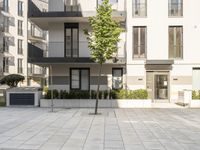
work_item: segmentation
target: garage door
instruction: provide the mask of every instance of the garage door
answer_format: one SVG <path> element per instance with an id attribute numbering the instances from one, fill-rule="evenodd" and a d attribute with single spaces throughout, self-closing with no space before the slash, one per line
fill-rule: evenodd
<path id="1" fill-rule="evenodd" d="M 10 105 L 34 105 L 34 94 L 32 93 L 10 93 Z"/>

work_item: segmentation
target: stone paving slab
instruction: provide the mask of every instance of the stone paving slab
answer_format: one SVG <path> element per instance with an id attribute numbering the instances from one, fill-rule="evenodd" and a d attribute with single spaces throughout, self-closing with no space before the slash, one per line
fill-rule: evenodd
<path id="1" fill-rule="evenodd" d="M 200 109 L 140 109 L 98 109 L 103 114 L 99 115 L 89 115 L 95 110 L 91 109 L 57 109 L 52 114 L 49 109 L 41 108 L 0 108 L 0 150 L 200 150 Z"/>

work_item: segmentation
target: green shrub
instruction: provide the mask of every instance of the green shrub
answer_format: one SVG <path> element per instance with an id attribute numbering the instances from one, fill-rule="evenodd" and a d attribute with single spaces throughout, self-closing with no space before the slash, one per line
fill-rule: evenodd
<path id="1" fill-rule="evenodd" d="M 109 94 L 107 90 L 103 91 L 103 99 L 108 99 L 109 97 L 108 96 Z"/>
<path id="2" fill-rule="evenodd" d="M 51 90 L 48 90 L 47 93 L 46 92 L 44 98 L 47 99 L 51 99 Z"/>
<path id="3" fill-rule="evenodd" d="M 6 106 L 6 102 L 4 101 L 0 101 L 0 107 Z"/>
<path id="4" fill-rule="evenodd" d="M 192 99 L 200 99 L 200 91 L 192 91 Z"/>
<path id="5" fill-rule="evenodd" d="M 121 89 L 123 90 L 112 90 L 111 92 L 111 96 L 109 96 L 113 99 L 147 99 L 148 97 L 148 95 L 147 90 L 140 89 L 138 90 L 127 90 Z"/>

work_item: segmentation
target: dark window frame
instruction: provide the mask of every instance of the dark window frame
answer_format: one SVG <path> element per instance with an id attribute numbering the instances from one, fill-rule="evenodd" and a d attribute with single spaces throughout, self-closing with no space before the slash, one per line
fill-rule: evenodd
<path id="1" fill-rule="evenodd" d="M 123 74 L 123 68 L 112 68 L 112 89 L 115 90 L 123 89 L 123 76 L 124 72 Z M 122 82 L 122 87 L 118 88 L 115 88 L 113 84 L 114 71 L 116 70 L 121 70 L 121 74 Z"/>
<path id="2" fill-rule="evenodd" d="M 180 3 L 173 3 L 174 4 L 180 5 L 181 7 L 181 14 L 179 15 L 174 15 L 170 12 L 171 8 L 170 6 L 172 6 L 172 4 L 172 0 L 168 0 L 168 17 L 183 17 L 183 5 L 183 0 L 181 0 L 182 2 Z M 178 5 L 178 7 L 179 7 L 179 6 Z"/>
<path id="3" fill-rule="evenodd" d="M 183 39 L 184 41 L 183 37 L 184 39 L 183 34 L 184 31 L 183 30 L 184 30 L 183 26 L 169 26 L 168 29 L 168 58 L 171 59 L 182 60 L 183 58 L 183 52 L 184 54 L 183 49 L 184 49 L 183 46 Z M 178 27 L 182 28 L 182 38 L 181 41 L 182 41 L 180 46 L 181 48 L 181 56 L 179 57 L 174 57 L 176 56 L 170 57 L 170 28 L 180 28 Z"/>
<path id="4" fill-rule="evenodd" d="M 3 72 L 5 73 L 9 73 L 9 57 L 3 57 Z"/>
<path id="5" fill-rule="evenodd" d="M 18 16 L 24 17 L 23 16 L 23 1 L 21 1 L 19 0 L 18 3 Z"/>
<path id="6" fill-rule="evenodd" d="M 90 89 L 90 68 L 70 68 L 69 77 L 70 75 L 70 90 L 81 90 L 81 70 L 87 70 L 88 72 L 88 81 L 89 79 L 88 88 L 88 92 Z M 72 88 L 72 70 L 78 70 L 79 72 L 79 88 Z"/>
<path id="7" fill-rule="evenodd" d="M 23 21 L 22 20 L 18 20 L 18 35 L 23 36 Z"/>
<path id="8" fill-rule="evenodd" d="M 147 26 L 133 26 L 133 30 L 132 37 L 133 35 L 132 46 L 132 51 L 133 49 L 132 54 L 132 58 L 135 60 L 139 59 L 139 60 L 148 58 L 147 57 Z M 140 56 L 136 57 L 134 57 L 135 51 L 135 43 L 134 39 L 135 41 L 134 32 L 134 28 L 138 28 L 136 29 L 140 28 L 141 31 L 141 28 L 145 28 L 145 53 L 143 58 L 141 55 L 141 54 L 140 52 Z M 141 48 L 141 45 L 140 46 Z"/>
<path id="9" fill-rule="evenodd" d="M 5 0 L 3 2 L 3 9 L 5 12 L 9 12 L 9 0 Z M 7 3 L 4 2 L 6 1 Z"/>
<path id="10" fill-rule="evenodd" d="M 22 56 L 23 52 L 23 40 L 22 39 L 18 39 L 18 54 L 21 54 Z M 21 48 L 20 46 L 21 44 Z M 20 44 L 20 42 L 21 42 L 21 43 Z"/>
<path id="11" fill-rule="evenodd" d="M 142 3 L 136 4 L 135 1 L 136 0 L 132 0 L 132 16 L 135 18 L 143 18 L 147 17 L 147 8 L 148 10 L 147 5 L 147 0 L 145 0 L 145 3 Z M 135 6 L 137 5 L 140 6 L 142 4 L 145 6 L 145 15 L 141 15 L 140 11 L 141 13 L 141 9 L 140 7 L 139 13 L 137 16 L 135 13 Z"/>
<path id="12" fill-rule="evenodd" d="M 18 58 L 18 61 L 17 59 L 18 65 L 17 63 L 18 67 L 17 65 L 18 71 L 19 74 L 23 74 L 23 59 L 22 58 Z"/>
<path id="13" fill-rule="evenodd" d="M 76 58 L 80 57 L 79 56 L 79 23 L 65 23 L 64 26 L 64 56 L 65 58 L 69 58 L 69 57 L 66 56 L 67 52 L 65 51 L 67 51 L 66 47 L 67 49 L 66 44 L 66 29 L 71 29 L 71 36 L 73 40 L 73 30 L 73 29 L 77 29 L 77 57 L 74 57 L 73 54 L 73 41 L 72 39 L 71 42 L 71 54 L 70 58 Z"/>

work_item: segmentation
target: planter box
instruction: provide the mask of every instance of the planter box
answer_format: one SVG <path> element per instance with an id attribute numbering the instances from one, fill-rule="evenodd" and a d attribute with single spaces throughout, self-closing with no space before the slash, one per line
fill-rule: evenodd
<path id="1" fill-rule="evenodd" d="M 200 108 L 200 100 L 191 100 L 190 103 L 190 107 L 193 108 Z"/>
<path id="2" fill-rule="evenodd" d="M 99 108 L 151 108 L 151 100 L 147 99 L 143 99 L 145 100 L 99 100 Z M 53 106 L 59 108 L 94 108 L 95 106 L 95 100 L 90 100 L 84 99 L 78 100 L 80 99 L 71 99 L 67 100 L 59 99 L 54 99 L 53 102 Z M 43 99 L 41 99 L 40 102 L 40 107 L 51 107 L 51 100 Z"/>

